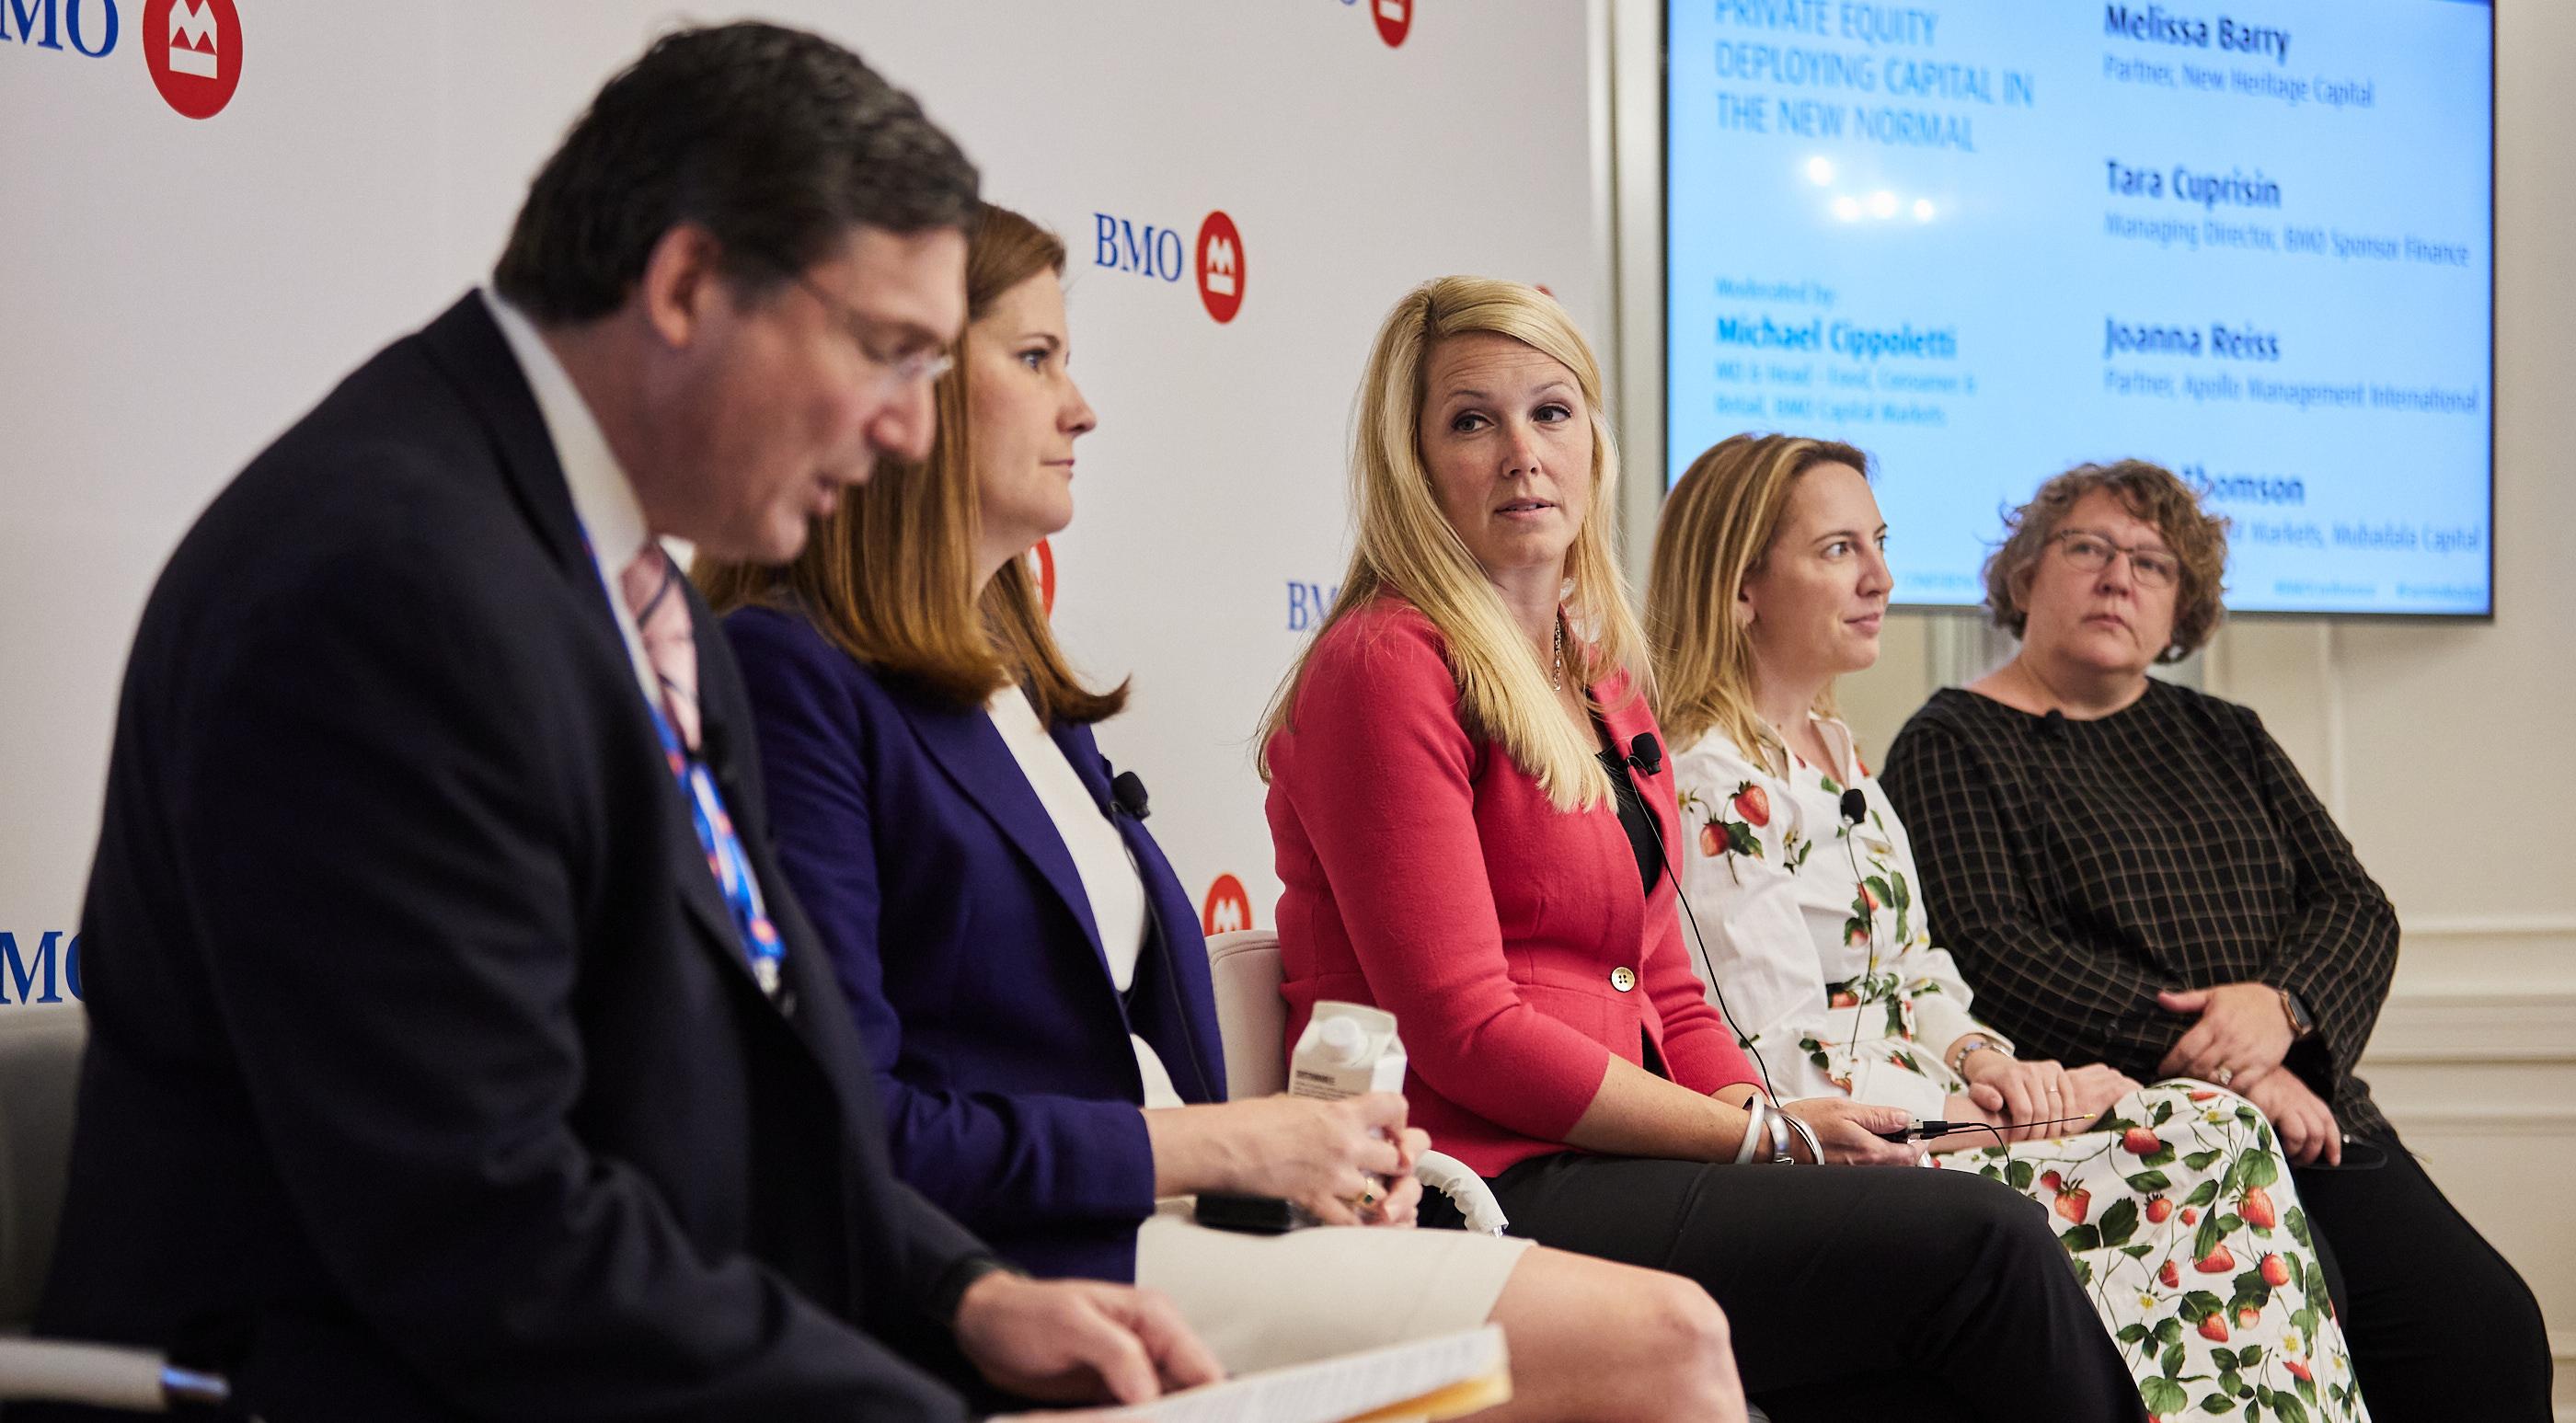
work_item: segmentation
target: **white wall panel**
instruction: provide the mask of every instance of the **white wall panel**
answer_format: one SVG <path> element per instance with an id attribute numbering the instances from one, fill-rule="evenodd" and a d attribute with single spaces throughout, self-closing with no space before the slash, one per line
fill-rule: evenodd
<path id="1" fill-rule="evenodd" d="M 1154 826 L 1195 896 L 1230 873 L 1266 925 L 1277 890 L 1249 744 L 1260 709 L 1305 635 L 1291 620 L 1291 584 L 1334 585 L 1347 552 L 1344 453 L 1353 392 L 1377 318 L 1413 281 L 1464 270 L 1548 284 L 1590 328 L 1608 311 L 1596 225 L 1591 12 L 1567 0 L 1384 0 L 1410 17 L 1393 45 L 1375 21 L 1382 0 L 1081 0 L 774 0 L 751 11 L 839 37 L 920 98 L 984 167 L 989 197 L 1029 212 L 1067 240 L 1076 372 L 1103 421 L 1082 446 L 1076 524 L 1055 542 L 1061 634 L 1078 663 L 1104 681 L 1134 675 L 1133 710 L 1101 732 L 1105 749 L 1153 788 Z M 245 460 L 371 350 L 424 321 L 491 266 L 529 176 L 598 84 L 686 11 L 658 0 L 460 0 L 432 6 L 238 0 L 241 78 L 229 106 L 202 122 L 173 113 L 146 72 L 145 0 L 113 0 L 121 34 L 102 58 L 5 39 L 0 47 L 0 588 L 1 927 L 31 960 L 44 932 L 75 929 L 123 656 L 152 576 L 195 512 Z M 1245 283 L 1232 321 L 1211 320 L 1191 271 L 1174 280 L 1099 264 L 1098 217 L 1177 231 L 1181 251 L 1219 209 L 1240 229 Z M 92 47 L 108 0 L 82 0 Z"/>

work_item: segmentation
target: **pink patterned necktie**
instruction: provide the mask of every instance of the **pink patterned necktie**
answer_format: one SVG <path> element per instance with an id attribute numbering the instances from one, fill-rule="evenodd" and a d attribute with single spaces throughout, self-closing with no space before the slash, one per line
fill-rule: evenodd
<path id="1" fill-rule="evenodd" d="M 682 745 L 693 754 L 699 749 L 701 724 L 697 693 L 697 662 L 692 622 L 679 571 L 658 541 L 651 540 L 622 570 L 619 580 L 621 593 L 637 624 L 646 655 L 658 682 L 663 707 Z"/>

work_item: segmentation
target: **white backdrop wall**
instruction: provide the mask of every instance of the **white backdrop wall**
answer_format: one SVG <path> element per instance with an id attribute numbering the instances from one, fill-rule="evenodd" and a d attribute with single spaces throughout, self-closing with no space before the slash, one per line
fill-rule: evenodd
<path id="1" fill-rule="evenodd" d="M 1133 674 L 1133 709 L 1101 732 L 1107 753 L 1153 788 L 1154 829 L 1217 923 L 1268 922 L 1277 889 L 1249 742 L 1259 713 L 1347 557 L 1344 452 L 1352 395 L 1377 318 L 1410 283 L 1462 270 L 1547 284 L 1589 329 L 1606 313 L 1605 250 L 1595 233 L 1590 7 L 1579 0 L 811 0 L 749 10 L 838 37 L 919 97 L 983 166 L 988 197 L 1028 212 L 1066 239 L 1075 371 L 1102 420 L 1082 446 L 1075 526 L 1053 542 L 1060 633 L 1078 663 L 1103 682 Z M 466 0 L 397 6 L 330 0 L 221 0 L 217 61 L 238 87 L 212 118 L 184 118 L 156 91 L 151 51 L 170 40 L 171 0 L 17 0 L 38 18 L 0 30 L 0 470 L 0 778 L 9 806 L 0 847 L 0 998 L 63 996 L 125 651 L 152 578 L 188 522 L 233 472 L 358 361 L 487 274 L 530 175 L 598 84 L 669 25 L 736 14 L 639 0 Z M 1218 211 L 1239 233 L 1239 308 L 1220 324 L 1199 291 L 1197 237 Z"/>

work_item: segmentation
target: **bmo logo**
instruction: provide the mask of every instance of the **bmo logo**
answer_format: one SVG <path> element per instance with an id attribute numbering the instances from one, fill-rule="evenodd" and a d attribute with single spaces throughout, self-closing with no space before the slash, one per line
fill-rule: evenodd
<path id="1" fill-rule="evenodd" d="M 0 929 L 0 1006 L 56 1004 L 82 998 L 81 946 L 78 934 L 54 930 L 28 935 L 23 942 L 17 934 Z M 0 0 L 0 10 L 5 10 L 8 0 Z"/>
<path id="2" fill-rule="evenodd" d="M 1179 229 L 1095 212 L 1095 266 L 1176 285 L 1187 275 L 1195 281 L 1202 304 L 1210 317 L 1221 324 L 1230 323 L 1241 308 L 1247 284 L 1246 256 L 1240 231 L 1227 213 L 1213 210 L 1200 223 L 1195 239 L 1184 239 Z"/>
<path id="3" fill-rule="evenodd" d="M 116 0 L 0 0 L 0 41 L 12 41 L 41 50 L 65 51 L 68 40 L 69 52 L 90 58 L 103 58 L 115 49 L 121 25 Z"/>
<path id="4" fill-rule="evenodd" d="M 1287 630 L 1291 632 L 1309 631 L 1320 627 L 1340 594 L 1340 586 L 1289 580 L 1287 584 Z"/>
<path id="5" fill-rule="evenodd" d="M 1224 933 L 1239 932 L 1253 927 L 1252 909 L 1248 894 L 1239 880 L 1231 874 L 1221 874 L 1211 885 L 1203 902 L 1202 921 L 1204 934 L 1210 937 Z"/>
<path id="6" fill-rule="evenodd" d="M 1414 0 L 1366 0 L 1372 7 L 1376 28 L 1383 42 L 1391 48 L 1403 46 L 1410 30 Z"/>
<path id="7" fill-rule="evenodd" d="M 1241 306 L 1246 275 L 1242 239 L 1231 218 L 1221 210 L 1209 213 L 1201 225 L 1196 244 L 1198 282 L 1202 301 L 1210 316 L 1220 324 L 1230 323 Z"/>
<path id="8" fill-rule="evenodd" d="M 170 109 L 189 119 L 211 119 L 231 102 L 241 75 L 243 31 L 234 0 L 147 0 L 140 8 L 135 37 L 154 86 Z M 0 40 L 40 50 L 66 51 L 96 60 L 114 52 L 126 28 L 118 0 L 0 0 Z"/>
<path id="9" fill-rule="evenodd" d="M 1044 613 L 1051 618 L 1056 601 L 1057 579 L 1056 561 L 1049 542 L 1042 538 L 1034 547 L 1029 555 L 1031 572 L 1037 583 Z"/>
<path id="10" fill-rule="evenodd" d="M 241 74 L 242 28 L 233 0 L 148 0 L 144 11 L 141 37 L 153 82 L 171 109 L 190 119 L 209 119 L 230 104 Z"/>

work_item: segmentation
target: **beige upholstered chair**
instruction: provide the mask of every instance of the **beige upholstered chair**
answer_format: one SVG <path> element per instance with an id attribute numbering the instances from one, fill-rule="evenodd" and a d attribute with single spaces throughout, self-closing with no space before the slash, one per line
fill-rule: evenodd
<path id="1" fill-rule="evenodd" d="M 1224 1051 L 1228 1095 L 1240 1099 L 1285 1091 L 1287 1077 L 1285 1038 L 1286 1015 L 1277 934 L 1266 929 L 1220 934 L 1208 940 L 1213 984 Z M 1460 1211 L 1471 1229 L 1503 1234 L 1508 1220 L 1486 1183 L 1460 1162 L 1434 1150 L 1418 1161 L 1415 1173 L 1428 1189 L 1441 1191 Z"/>

